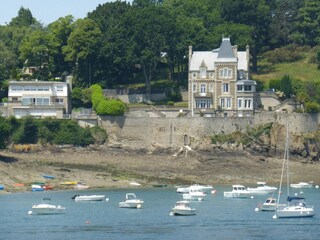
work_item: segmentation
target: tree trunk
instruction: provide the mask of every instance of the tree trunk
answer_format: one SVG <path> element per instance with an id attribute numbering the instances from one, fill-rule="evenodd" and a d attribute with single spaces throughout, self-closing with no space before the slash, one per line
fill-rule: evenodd
<path id="1" fill-rule="evenodd" d="M 157 66 L 157 62 L 153 62 L 155 63 L 151 63 L 145 64 L 143 66 L 143 71 L 146 82 L 146 101 L 149 102 L 151 101 L 151 96 L 150 98 L 151 92 L 151 83 L 152 75 L 155 70 Z"/>

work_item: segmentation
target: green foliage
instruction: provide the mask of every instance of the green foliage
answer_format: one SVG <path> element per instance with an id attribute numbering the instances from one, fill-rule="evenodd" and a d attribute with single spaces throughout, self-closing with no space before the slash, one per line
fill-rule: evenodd
<path id="1" fill-rule="evenodd" d="M 98 104 L 98 105 L 95 110 L 98 115 L 106 115 L 115 116 L 119 116 L 123 115 L 126 109 L 126 105 L 120 100 L 114 99 L 109 99 L 111 100 L 102 99 Z"/>
<path id="2" fill-rule="evenodd" d="M 292 87 L 291 80 L 289 76 L 290 75 L 285 75 L 285 77 L 284 75 L 280 81 L 280 91 L 281 91 L 285 94 L 286 98 L 289 98 L 293 92 Z"/>
<path id="3" fill-rule="evenodd" d="M 320 105 L 316 102 L 306 102 L 305 105 L 305 111 L 308 113 L 316 113 L 320 112 Z"/>
<path id="4" fill-rule="evenodd" d="M 99 115 L 103 115 L 118 116 L 123 115 L 126 110 L 126 105 L 121 100 L 115 99 L 107 99 L 103 96 L 103 92 L 101 86 L 97 84 L 95 84 L 90 87 L 91 91 L 92 89 L 91 99 L 93 108 L 96 112 Z"/>
<path id="5" fill-rule="evenodd" d="M 299 52 L 295 51 L 290 50 L 292 49 L 282 48 L 277 48 L 277 49 L 264 53 L 264 55 L 268 62 L 272 63 L 273 64 L 284 63 L 288 63 L 297 61 L 301 59 L 302 59 L 302 55 Z"/>
<path id="6" fill-rule="evenodd" d="M 53 142 L 55 144 L 70 144 L 78 146 L 86 146 L 94 142 L 90 132 L 90 128 L 80 128 L 76 121 L 63 121 L 61 124 L 60 129 L 55 136 Z"/>
<path id="7" fill-rule="evenodd" d="M 91 107 L 91 101 L 92 89 L 88 88 L 83 89 L 78 87 L 75 87 L 72 91 L 72 104 L 73 108 L 88 107 L 88 108 Z"/>
<path id="8" fill-rule="evenodd" d="M 96 127 L 90 128 L 90 130 L 91 134 L 93 138 L 94 138 L 96 143 L 102 144 L 106 142 L 104 141 L 106 141 L 108 137 L 104 129 L 103 129 L 99 127 L 95 126 Z"/>
<path id="9" fill-rule="evenodd" d="M 11 131 L 11 127 L 6 118 L 0 116 L 0 148 L 1 149 L 5 148 L 9 140 L 10 135 Z"/>
<path id="10" fill-rule="evenodd" d="M 270 79 L 269 82 L 269 89 L 281 90 L 280 89 L 280 80 L 278 79 Z"/>
<path id="11" fill-rule="evenodd" d="M 38 137 L 38 126 L 36 121 L 33 117 L 29 116 L 22 118 L 21 123 L 18 129 L 15 130 L 12 137 L 14 143 L 22 143 L 20 144 L 27 143 L 37 143 Z"/>
<path id="12" fill-rule="evenodd" d="M 167 105 L 172 106 L 174 105 L 174 101 L 169 101 L 168 100 Z"/>

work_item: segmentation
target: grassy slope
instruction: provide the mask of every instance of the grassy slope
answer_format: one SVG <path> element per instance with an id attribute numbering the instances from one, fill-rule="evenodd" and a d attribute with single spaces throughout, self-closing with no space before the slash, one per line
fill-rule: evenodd
<path id="1" fill-rule="evenodd" d="M 258 62 L 258 73 L 252 73 L 252 79 L 259 80 L 263 82 L 265 88 L 268 88 L 268 84 L 269 80 L 274 79 L 281 79 L 284 75 L 288 75 L 294 79 L 298 79 L 302 81 L 320 81 L 320 72 L 317 68 L 317 64 L 312 63 L 308 60 L 310 55 L 307 53 L 306 57 L 301 60 L 295 62 L 289 63 L 274 64 L 274 65 L 271 64 L 262 59 Z"/>

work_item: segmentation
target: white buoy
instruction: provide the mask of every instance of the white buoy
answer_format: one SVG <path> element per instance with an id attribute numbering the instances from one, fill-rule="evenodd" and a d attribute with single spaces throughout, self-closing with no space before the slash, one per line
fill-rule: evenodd
<path id="1" fill-rule="evenodd" d="M 302 191 L 300 191 L 300 194 L 304 194 L 304 192 Z"/>
<path id="2" fill-rule="evenodd" d="M 251 196 L 251 199 L 254 199 L 254 196 Z"/>
<path id="3" fill-rule="evenodd" d="M 139 209 L 143 206 L 140 204 L 138 204 L 137 207 Z"/>
<path id="4" fill-rule="evenodd" d="M 255 211 L 258 212 L 259 210 L 258 206 L 256 209 L 255 207 Z"/>
<path id="5" fill-rule="evenodd" d="M 32 215 L 32 211 L 30 211 L 32 210 L 28 211 L 28 215 Z"/>
<path id="6" fill-rule="evenodd" d="M 172 216 L 175 214 L 172 212 L 170 212 L 169 215 Z"/>
<path id="7" fill-rule="evenodd" d="M 296 193 L 293 195 L 297 196 L 299 194 Z"/>
<path id="8" fill-rule="evenodd" d="M 274 214 L 273 219 L 277 219 L 277 216 L 275 215 Z"/>
<path id="9" fill-rule="evenodd" d="M 318 189 L 319 187 L 319 185 L 317 185 L 314 187 Z"/>
<path id="10" fill-rule="evenodd" d="M 109 198 L 106 198 L 107 203 L 109 200 Z"/>

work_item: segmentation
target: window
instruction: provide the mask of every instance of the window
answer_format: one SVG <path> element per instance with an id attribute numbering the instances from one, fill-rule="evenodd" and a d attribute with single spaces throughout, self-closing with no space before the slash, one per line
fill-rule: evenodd
<path id="1" fill-rule="evenodd" d="M 223 91 L 224 93 L 229 92 L 229 84 L 227 83 L 223 83 L 222 87 L 223 85 Z"/>
<path id="2" fill-rule="evenodd" d="M 244 85 L 244 91 L 250 91 L 251 93 L 252 89 L 252 86 L 250 85 Z"/>
<path id="3" fill-rule="evenodd" d="M 212 100 L 200 99 L 201 100 L 196 100 L 196 108 L 210 108 L 212 104 Z"/>
<path id="4" fill-rule="evenodd" d="M 193 84 L 193 92 L 197 92 L 197 85 L 195 84 Z"/>
<path id="5" fill-rule="evenodd" d="M 201 78 L 206 78 L 206 68 L 200 68 L 200 74 Z"/>
<path id="6" fill-rule="evenodd" d="M 242 92 L 243 90 L 243 85 L 237 85 L 237 90 L 238 92 Z"/>
<path id="7" fill-rule="evenodd" d="M 59 92 L 63 92 L 63 86 L 62 85 L 58 85 L 57 87 L 56 85 L 56 91 Z"/>
<path id="8" fill-rule="evenodd" d="M 197 77 L 197 73 L 193 73 L 193 78 L 196 78 Z"/>
<path id="9" fill-rule="evenodd" d="M 220 69 L 220 78 L 231 78 L 232 76 L 232 70 L 228 68 L 222 68 L 224 69 Z"/>
<path id="10" fill-rule="evenodd" d="M 242 99 L 238 99 L 238 109 L 241 109 L 242 107 Z"/>
<path id="11" fill-rule="evenodd" d="M 221 108 L 230 109 L 232 107 L 231 98 L 221 98 L 220 100 L 220 104 Z"/>
<path id="12" fill-rule="evenodd" d="M 244 107 L 247 109 L 251 109 L 251 99 L 245 99 L 244 102 Z"/>
<path id="13" fill-rule="evenodd" d="M 64 102 L 62 98 L 57 98 L 56 100 L 55 98 L 55 103 L 58 104 L 63 104 L 63 102 Z"/>
<path id="14" fill-rule="evenodd" d="M 43 106 L 48 106 L 49 104 L 49 98 L 36 98 L 36 105 Z"/>
<path id="15" fill-rule="evenodd" d="M 200 93 L 206 93 L 206 84 L 201 84 L 200 87 Z"/>
<path id="16" fill-rule="evenodd" d="M 209 92 L 213 92 L 213 84 L 211 82 L 209 85 Z"/>

